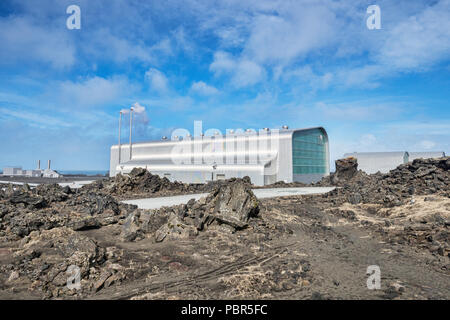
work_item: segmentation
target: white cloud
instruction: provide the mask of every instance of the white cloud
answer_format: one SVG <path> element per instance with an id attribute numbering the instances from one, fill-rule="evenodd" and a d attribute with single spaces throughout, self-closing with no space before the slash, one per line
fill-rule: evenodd
<path id="1" fill-rule="evenodd" d="M 305 56 L 315 50 L 325 47 L 329 47 L 335 44 L 336 38 L 336 33 L 339 32 L 340 25 L 333 11 L 333 6 L 322 1 L 314 2 L 305 1 L 307 2 L 278 3 L 277 14 L 257 14 L 252 23 L 250 35 L 245 45 L 243 54 L 253 60 L 259 63 L 287 63 L 296 58 Z"/>
<path id="2" fill-rule="evenodd" d="M 63 28 L 57 29 L 53 29 L 35 24 L 31 20 L 24 17 L 13 17 L 0 18 L 0 41 L 2 48 L 0 51 L 0 64 L 20 63 L 22 65 L 31 62 L 40 62 L 48 64 L 53 67 L 59 69 L 70 67 L 75 63 L 75 55 L 76 51 L 75 46 L 71 38 L 65 33 Z"/>
<path id="3" fill-rule="evenodd" d="M 450 1 L 446 0 L 442 0 L 415 15 L 411 16 L 395 25 L 391 30 L 388 30 L 387 35 L 377 57 L 382 64 L 400 69 L 413 70 L 420 71 L 440 61 L 449 59 L 450 53 Z"/>
<path id="4" fill-rule="evenodd" d="M 423 149 L 429 150 L 435 147 L 436 145 L 436 143 L 432 141 L 428 140 L 423 140 L 418 143 L 418 146 Z"/>
<path id="5" fill-rule="evenodd" d="M 241 60 L 237 65 L 237 67 L 232 78 L 232 82 L 235 86 L 239 88 L 253 85 L 265 79 L 266 75 L 265 69 L 256 63 L 252 61 L 248 60 Z"/>
<path id="6" fill-rule="evenodd" d="M 128 82 L 127 78 L 120 76 L 113 77 L 109 79 L 95 76 L 91 78 L 84 79 L 78 82 L 66 81 L 59 84 L 57 93 L 62 104 L 62 108 L 87 107 L 98 106 L 113 102 L 117 103 L 118 99 L 134 91 L 134 86 Z M 53 92 L 47 92 L 47 95 L 51 98 L 54 94 L 53 89 L 50 90 Z"/>
<path id="7" fill-rule="evenodd" d="M 220 51 L 214 54 L 214 59 L 209 68 L 216 76 L 219 76 L 225 74 L 231 75 L 231 82 L 234 87 L 241 88 L 254 85 L 262 81 L 266 78 L 266 70 L 258 64 L 248 59 L 235 59 L 228 53 Z"/>
<path id="8" fill-rule="evenodd" d="M 42 113 L 31 112 L 23 110 L 13 110 L 10 108 L 4 108 L 0 107 L 0 116 L 8 115 L 17 119 L 25 120 L 32 124 L 37 124 L 44 127 L 48 127 L 48 126 L 52 127 L 56 126 L 61 127 L 69 127 L 73 125 L 71 123 Z"/>
<path id="9" fill-rule="evenodd" d="M 209 85 L 202 81 L 198 81 L 193 83 L 190 89 L 191 92 L 206 96 L 215 95 L 219 93 L 219 91 L 218 89 L 214 87 Z"/>
<path id="10" fill-rule="evenodd" d="M 316 103 L 313 109 L 306 108 L 302 109 L 304 113 L 313 112 L 314 114 L 326 119 L 349 121 L 364 121 L 373 122 L 382 120 L 385 121 L 394 119 L 404 112 L 402 107 L 397 104 L 356 101 L 357 102 L 333 103 L 320 102 Z"/>
<path id="11" fill-rule="evenodd" d="M 164 93 L 168 91 L 168 80 L 166 76 L 160 71 L 154 68 L 150 68 L 145 74 L 146 79 L 148 79 L 150 86 L 151 89 L 156 91 L 160 93 Z"/>
<path id="12" fill-rule="evenodd" d="M 283 73 L 283 81 L 288 82 L 295 80 L 304 83 L 308 83 L 311 88 L 316 90 L 317 89 L 326 89 L 330 84 L 333 80 L 335 76 L 334 77 L 333 73 L 328 72 L 321 75 L 316 73 L 312 70 L 311 66 L 308 65 L 289 70 Z M 275 79 L 277 76 L 280 72 L 277 67 L 275 74 Z"/>
<path id="13" fill-rule="evenodd" d="M 219 52 L 214 53 L 214 59 L 212 63 L 210 64 L 209 69 L 211 71 L 217 76 L 219 76 L 225 73 L 228 73 L 233 71 L 236 67 L 236 62 L 230 54 L 226 52 L 221 51 L 217 51 Z"/>
<path id="14" fill-rule="evenodd" d="M 162 57 L 173 56 L 173 51 L 171 41 L 166 37 L 151 45 L 149 45 L 140 40 L 138 41 L 131 41 L 126 38 L 119 35 L 114 35 L 109 29 L 101 28 L 92 33 L 89 39 L 85 40 L 89 42 L 84 46 L 79 47 L 87 57 L 91 59 L 95 59 L 103 61 L 110 60 L 119 63 L 129 62 L 131 60 L 135 60 L 154 64 L 159 63 Z"/>
<path id="15" fill-rule="evenodd" d="M 377 140 L 375 136 L 372 134 L 365 134 L 361 136 L 360 140 L 360 144 L 366 147 L 372 146 Z"/>

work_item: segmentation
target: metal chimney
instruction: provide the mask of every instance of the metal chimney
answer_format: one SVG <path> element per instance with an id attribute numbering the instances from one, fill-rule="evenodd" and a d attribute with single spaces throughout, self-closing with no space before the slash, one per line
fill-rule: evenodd
<path id="1" fill-rule="evenodd" d="M 121 127 L 122 115 L 122 111 L 120 111 L 119 119 L 119 123 L 118 138 L 118 148 L 119 152 L 118 161 L 119 165 L 121 162 Z"/>
<path id="2" fill-rule="evenodd" d="M 50 170 L 51 166 L 51 160 L 48 160 L 48 168 L 46 168 Z"/>
<path id="3" fill-rule="evenodd" d="M 129 150 L 130 148 L 129 160 L 131 160 L 132 156 L 132 126 L 133 112 L 134 108 L 132 106 L 130 109 L 130 135 L 129 140 L 130 138 L 129 142 L 130 146 Z"/>
<path id="4" fill-rule="evenodd" d="M 40 170 L 40 160 L 38 160 L 37 163 L 37 170 Z"/>

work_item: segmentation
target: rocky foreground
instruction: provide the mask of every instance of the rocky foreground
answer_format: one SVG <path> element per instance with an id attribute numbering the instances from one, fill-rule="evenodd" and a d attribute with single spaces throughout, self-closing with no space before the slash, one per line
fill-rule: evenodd
<path id="1" fill-rule="evenodd" d="M 42 185 L 34 189 L 7 187 L 5 191 L 0 189 L 0 299 L 226 299 L 243 298 L 268 299 L 450 299 L 450 247 L 449 240 L 450 210 L 450 158 L 417 160 L 401 166 L 387 174 L 367 175 L 358 170 L 355 159 L 337 160 L 336 173 L 317 184 L 339 186 L 326 195 L 296 196 L 259 200 L 252 193 L 250 179 L 235 179 L 203 185 L 174 183 L 137 168 L 130 174 L 95 182 L 77 190 L 51 185 Z M 119 202 L 119 199 L 193 193 L 209 192 L 207 197 L 178 206 L 156 210 L 143 210 Z M 366 269 L 371 265 L 378 265 L 381 271 L 381 290 L 368 290 Z M 279 182 L 276 186 L 287 186 Z"/>

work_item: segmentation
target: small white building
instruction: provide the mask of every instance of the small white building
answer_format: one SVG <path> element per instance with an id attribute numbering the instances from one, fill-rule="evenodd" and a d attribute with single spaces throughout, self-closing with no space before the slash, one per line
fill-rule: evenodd
<path id="1" fill-rule="evenodd" d="M 373 174 L 378 172 L 386 173 L 394 169 L 400 165 L 409 162 L 409 153 L 405 151 L 399 152 L 362 152 L 348 153 L 344 154 L 344 158 L 353 157 L 357 159 L 358 164 L 358 168 L 365 172 L 369 174 Z"/>
<path id="2" fill-rule="evenodd" d="M 431 151 L 427 152 L 409 152 L 409 160 L 410 162 L 416 159 L 423 158 L 423 159 L 432 158 L 438 158 L 445 157 L 445 152 L 441 151 Z"/>
<path id="3" fill-rule="evenodd" d="M 47 169 L 43 170 L 43 172 L 42 177 L 47 178 L 58 178 L 62 176 L 62 175 L 55 171 L 51 169 Z"/>
<path id="4" fill-rule="evenodd" d="M 22 175 L 22 168 L 20 167 L 7 167 L 3 168 L 3 175 L 6 176 L 13 176 Z"/>
<path id="5" fill-rule="evenodd" d="M 41 170 L 22 170 L 23 175 L 29 177 L 41 177 L 42 175 L 42 174 Z"/>

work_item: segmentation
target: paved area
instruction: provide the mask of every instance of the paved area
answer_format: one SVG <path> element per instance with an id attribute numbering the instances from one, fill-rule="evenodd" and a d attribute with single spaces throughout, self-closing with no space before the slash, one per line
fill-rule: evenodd
<path id="1" fill-rule="evenodd" d="M 63 187 L 68 186 L 73 189 L 76 189 L 81 187 L 84 185 L 94 182 L 94 180 L 85 180 L 83 181 L 78 181 L 66 182 L 58 183 L 59 185 Z M 0 180 L 0 184 L 10 184 L 20 186 L 25 184 L 25 182 L 19 182 L 3 180 Z M 28 183 L 29 186 L 32 187 L 32 188 L 37 186 L 39 184 L 37 183 Z"/>
<path id="2" fill-rule="evenodd" d="M 140 209 L 157 209 L 164 206 L 172 206 L 187 203 L 191 199 L 197 200 L 209 193 L 202 193 L 200 194 L 193 194 L 176 196 L 152 198 L 129 200 L 122 201 L 125 203 L 137 205 Z M 261 199 L 266 198 L 270 198 L 286 196 L 298 195 L 319 194 L 326 193 L 333 190 L 335 187 L 301 187 L 297 188 L 282 188 L 260 189 L 252 189 L 257 198 Z"/>

